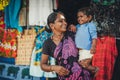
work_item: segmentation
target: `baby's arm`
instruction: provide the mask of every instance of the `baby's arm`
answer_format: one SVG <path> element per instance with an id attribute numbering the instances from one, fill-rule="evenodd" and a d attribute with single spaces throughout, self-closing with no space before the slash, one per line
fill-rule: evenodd
<path id="1" fill-rule="evenodd" d="M 76 32 L 76 26 L 72 24 L 68 26 L 70 27 L 68 29 L 73 32 Z"/>
<path id="2" fill-rule="evenodd" d="M 92 22 L 90 22 L 89 26 L 90 24 L 89 29 L 89 30 L 92 40 L 92 45 L 90 51 L 93 55 L 94 54 L 96 50 L 97 38 L 97 30 L 95 24 Z"/>
<path id="3" fill-rule="evenodd" d="M 92 39 L 92 44 L 91 48 L 90 53 L 93 54 L 96 52 L 96 47 L 97 39 L 95 38 Z"/>

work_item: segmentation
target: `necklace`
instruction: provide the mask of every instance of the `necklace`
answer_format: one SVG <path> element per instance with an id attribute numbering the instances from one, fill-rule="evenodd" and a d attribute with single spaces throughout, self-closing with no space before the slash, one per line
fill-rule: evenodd
<path id="1" fill-rule="evenodd" d="M 61 41 L 62 37 L 63 39 L 63 34 L 59 35 L 54 34 L 52 37 L 52 40 L 55 41 Z"/>

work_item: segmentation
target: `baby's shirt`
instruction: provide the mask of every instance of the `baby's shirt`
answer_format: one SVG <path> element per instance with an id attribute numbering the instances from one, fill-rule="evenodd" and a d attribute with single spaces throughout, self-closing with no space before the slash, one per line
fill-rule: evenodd
<path id="1" fill-rule="evenodd" d="M 80 24 L 76 25 L 77 31 L 76 32 L 75 39 L 75 43 L 77 48 L 82 48 L 83 49 L 90 50 L 92 45 L 92 39 L 97 38 L 97 32 L 95 24 L 92 22 L 88 22 L 90 23 L 86 23 L 81 25 Z"/>

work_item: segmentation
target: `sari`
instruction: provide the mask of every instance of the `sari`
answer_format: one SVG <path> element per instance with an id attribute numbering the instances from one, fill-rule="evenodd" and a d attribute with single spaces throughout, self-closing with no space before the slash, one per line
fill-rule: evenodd
<path id="1" fill-rule="evenodd" d="M 66 76 L 59 76 L 58 74 L 58 79 L 61 80 L 91 80 L 90 75 L 90 73 L 81 66 L 80 65 L 78 62 L 78 54 L 79 56 L 78 51 L 73 40 L 70 36 L 67 36 L 63 38 L 59 44 L 60 45 L 57 45 L 54 51 L 53 57 L 56 59 L 58 65 L 62 66 L 70 71 L 68 75 Z"/>

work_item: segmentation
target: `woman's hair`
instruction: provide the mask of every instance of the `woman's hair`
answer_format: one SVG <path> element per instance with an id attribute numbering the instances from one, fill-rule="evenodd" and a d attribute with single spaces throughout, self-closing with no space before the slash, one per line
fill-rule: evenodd
<path id="1" fill-rule="evenodd" d="M 57 18 L 58 13 L 59 14 L 62 14 L 64 17 L 64 14 L 63 13 L 59 11 L 60 12 L 53 12 L 48 16 L 47 21 L 47 25 L 49 25 L 45 28 L 47 32 L 52 32 L 51 28 L 50 27 L 50 23 L 54 23 Z"/>
<path id="2" fill-rule="evenodd" d="M 86 7 L 79 9 L 78 12 L 83 12 L 85 15 L 90 16 L 90 15 L 93 16 L 93 13 L 90 7 Z"/>

